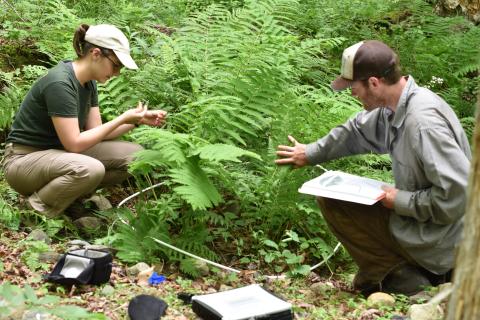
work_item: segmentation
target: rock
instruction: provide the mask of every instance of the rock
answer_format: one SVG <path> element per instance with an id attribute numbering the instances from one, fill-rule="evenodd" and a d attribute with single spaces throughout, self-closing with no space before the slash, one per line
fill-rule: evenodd
<path id="1" fill-rule="evenodd" d="M 108 246 L 104 245 L 88 245 L 84 247 L 84 249 L 89 250 L 93 250 L 109 252 L 113 254 L 115 253 L 115 250 L 112 248 Z"/>
<path id="2" fill-rule="evenodd" d="M 381 312 L 380 310 L 371 308 L 362 312 L 360 316 L 360 320 L 372 320 L 376 319 L 381 316 Z"/>
<path id="3" fill-rule="evenodd" d="M 210 287 L 205 291 L 208 293 L 215 293 L 218 292 L 214 289 L 216 288 Z"/>
<path id="4" fill-rule="evenodd" d="M 88 242 L 81 240 L 72 240 L 68 242 L 67 245 L 72 246 L 77 246 L 82 247 L 90 245 Z"/>
<path id="5" fill-rule="evenodd" d="M 127 271 L 127 275 L 135 277 L 136 276 L 141 272 L 142 272 L 149 269 L 150 267 L 149 265 L 143 262 L 140 262 L 131 267 L 127 268 L 126 273 Z"/>
<path id="6" fill-rule="evenodd" d="M 407 314 L 411 320 L 442 320 L 444 316 L 444 312 L 442 308 L 436 304 L 427 303 L 423 304 L 415 304 L 410 307 Z"/>
<path id="7" fill-rule="evenodd" d="M 46 244 L 50 244 L 51 242 L 51 240 L 47 234 L 43 231 L 39 229 L 34 229 L 28 236 L 28 238 L 37 241 L 42 241 L 46 243 Z"/>
<path id="8" fill-rule="evenodd" d="M 112 286 L 107 284 L 108 285 L 105 285 L 102 289 L 100 293 L 100 295 L 105 296 L 110 296 L 114 294 L 115 290 Z"/>
<path id="9" fill-rule="evenodd" d="M 315 295 L 313 296 L 320 297 L 324 296 L 327 294 L 333 289 L 335 288 L 333 284 L 330 282 L 319 282 L 312 284 L 310 287 L 311 292 Z"/>
<path id="10" fill-rule="evenodd" d="M 92 217 L 86 216 L 87 217 L 82 217 L 77 219 L 73 222 L 77 228 L 78 228 L 85 231 L 94 231 L 98 229 L 103 225 L 102 220 L 96 217 Z"/>
<path id="11" fill-rule="evenodd" d="M 447 283 L 440 284 L 438 287 L 438 291 L 440 292 L 444 291 L 449 290 L 451 289 L 453 284 L 450 282 L 445 282 Z"/>
<path id="12" fill-rule="evenodd" d="M 48 313 L 35 311 L 34 311 L 26 311 L 23 315 L 21 319 L 24 320 L 50 320 L 57 319 Z"/>
<path id="13" fill-rule="evenodd" d="M 204 277 L 208 276 L 210 273 L 209 267 L 208 266 L 206 262 L 200 260 L 196 260 L 195 262 L 195 266 L 198 270 L 199 271 L 201 276 Z"/>
<path id="14" fill-rule="evenodd" d="M 92 202 L 96 205 L 99 210 L 104 211 L 102 210 L 107 210 L 112 208 L 112 206 L 110 202 L 107 198 L 102 195 L 92 195 L 92 196 L 84 201 L 84 203 L 91 201 Z"/>
<path id="15" fill-rule="evenodd" d="M 392 296 L 388 294 L 381 292 L 377 292 L 372 294 L 367 298 L 367 304 L 373 307 L 388 306 L 393 306 L 395 303 L 395 298 Z"/>
<path id="16" fill-rule="evenodd" d="M 316 273 L 312 271 L 311 271 L 307 277 L 307 280 L 311 282 L 312 283 L 321 281 L 321 277 Z"/>
<path id="17" fill-rule="evenodd" d="M 153 273 L 154 267 L 151 267 L 147 269 L 140 272 L 137 277 L 137 284 L 140 286 L 147 286 L 149 285 L 148 280 Z"/>
<path id="18" fill-rule="evenodd" d="M 83 247 L 75 245 L 76 246 L 70 246 L 67 251 L 70 252 L 70 251 L 74 251 L 78 250 L 83 249 Z"/>
<path id="19" fill-rule="evenodd" d="M 60 257 L 61 255 L 58 253 L 48 251 L 50 252 L 45 252 L 39 253 L 38 260 L 42 263 L 56 263 Z"/>
<path id="20" fill-rule="evenodd" d="M 219 289 L 218 291 L 220 292 L 225 291 L 227 291 L 233 289 L 232 287 L 224 284 L 222 284 Z"/>

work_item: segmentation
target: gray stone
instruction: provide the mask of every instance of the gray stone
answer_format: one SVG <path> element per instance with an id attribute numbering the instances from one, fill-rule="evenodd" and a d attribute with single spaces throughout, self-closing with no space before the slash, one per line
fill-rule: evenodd
<path id="1" fill-rule="evenodd" d="M 113 254 L 114 253 L 114 249 L 108 246 L 104 245 L 88 245 L 83 248 L 87 250 L 91 250 L 104 251 L 109 252 Z"/>
<path id="2" fill-rule="evenodd" d="M 312 284 L 310 287 L 311 292 L 317 297 L 321 297 L 327 295 L 331 290 L 335 288 L 333 284 L 330 282 L 319 282 Z"/>
<path id="3" fill-rule="evenodd" d="M 98 229 L 102 226 L 102 222 L 101 218 L 85 216 L 87 217 L 82 217 L 75 220 L 74 223 L 76 227 L 85 231 L 94 231 Z"/>
<path id="4" fill-rule="evenodd" d="M 362 320 L 366 320 L 375 319 L 381 316 L 382 314 L 382 312 L 380 310 L 371 308 L 367 310 L 366 310 L 361 313 L 360 318 Z"/>
<path id="5" fill-rule="evenodd" d="M 445 282 L 447 283 L 440 284 L 438 287 L 438 291 L 440 292 L 448 290 L 451 290 L 453 285 L 451 282 Z"/>
<path id="6" fill-rule="evenodd" d="M 87 202 L 91 201 L 92 202 L 96 205 L 99 210 L 107 210 L 112 208 L 112 206 L 108 199 L 102 195 L 92 195 L 92 196 L 84 201 L 84 203 Z"/>
<path id="7" fill-rule="evenodd" d="M 227 291 L 233 289 L 233 287 L 223 284 L 222 284 L 219 289 L 218 291 L 220 292 L 225 291 Z"/>
<path id="8" fill-rule="evenodd" d="M 131 276 L 136 277 L 139 273 L 144 271 L 150 269 L 150 266 L 147 264 L 143 262 L 140 262 L 135 265 L 131 267 L 127 268 L 127 275 Z"/>
<path id="9" fill-rule="evenodd" d="M 75 246 L 70 246 L 67 251 L 73 251 L 81 249 L 83 249 L 83 245 L 82 247 L 77 245 L 73 245 Z"/>
<path id="10" fill-rule="evenodd" d="M 90 245 L 89 243 L 83 240 L 72 240 L 68 242 L 67 245 L 72 246 L 78 246 L 82 247 Z"/>
<path id="11" fill-rule="evenodd" d="M 375 292 L 377 293 L 372 293 L 367 299 L 367 303 L 368 305 L 373 307 L 388 306 L 393 306 L 395 303 L 395 298 L 392 296 L 386 293 L 380 292 Z"/>
<path id="12" fill-rule="evenodd" d="M 410 307 L 407 314 L 411 320 L 442 320 L 444 316 L 444 312 L 442 308 L 436 304 L 427 303 L 423 304 L 415 304 Z"/>
<path id="13" fill-rule="evenodd" d="M 47 234 L 43 231 L 39 229 L 34 229 L 28 236 L 28 238 L 37 241 L 42 241 L 46 243 L 46 244 L 50 244 L 51 242 L 51 240 Z"/>
<path id="14" fill-rule="evenodd" d="M 61 255 L 58 253 L 48 251 L 50 252 L 45 252 L 39 253 L 38 260 L 43 263 L 53 263 L 57 262 Z"/>
<path id="15" fill-rule="evenodd" d="M 210 274 L 210 270 L 206 262 L 200 260 L 196 260 L 195 262 L 195 266 L 198 270 L 199 271 L 201 276 L 205 277 L 209 275 Z"/>
<path id="16" fill-rule="evenodd" d="M 114 294 L 115 293 L 115 289 L 110 285 L 106 284 L 102 289 L 100 293 L 100 295 L 105 296 L 110 296 Z"/>

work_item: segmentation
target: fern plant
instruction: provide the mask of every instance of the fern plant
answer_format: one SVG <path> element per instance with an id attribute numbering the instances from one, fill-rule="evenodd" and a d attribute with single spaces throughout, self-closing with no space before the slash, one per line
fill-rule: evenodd
<path id="1" fill-rule="evenodd" d="M 240 162 L 239 157 L 248 157 L 260 160 L 258 155 L 231 145 L 219 144 L 209 144 L 193 136 L 182 134 L 177 134 L 157 129 L 145 128 L 131 135 L 135 140 L 148 146 L 149 150 L 139 151 L 136 161 L 132 164 L 131 169 L 146 172 L 163 168 L 167 170 L 166 177 L 170 178 L 173 184 L 173 191 L 191 205 L 193 209 L 205 209 L 220 204 L 222 198 L 217 188 L 211 180 L 211 177 L 215 177 L 215 172 L 207 168 L 219 168 L 224 161 Z"/>

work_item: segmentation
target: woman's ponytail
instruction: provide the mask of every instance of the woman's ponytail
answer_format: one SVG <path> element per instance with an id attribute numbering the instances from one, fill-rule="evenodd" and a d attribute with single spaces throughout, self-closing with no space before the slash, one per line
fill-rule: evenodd
<path id="1" fill-rule="evenodd" d="M 86 33 L 89 28 L 89 25 L 85 24 L 81 24 L 77 29 L 75 32 L 73 40 L 73 46 L 78 57 L 80 58 L 84 56 L 85 54 L 84 49 L 85 51 L 85 42 L 86 44 L 85 37 Z"/>

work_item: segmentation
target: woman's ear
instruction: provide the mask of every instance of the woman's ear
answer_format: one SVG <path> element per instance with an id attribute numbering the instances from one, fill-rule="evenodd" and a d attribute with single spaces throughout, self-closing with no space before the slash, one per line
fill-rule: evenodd
<path id="1" fill-rule="evenodd" d="M 97 48 L 93 48 L 89 50 L 91 51 L 90 52 L 91 56 L 95 58 L 96 59 L 100 58 L 102 56 L 102 52 L 101 49 Z"/>

